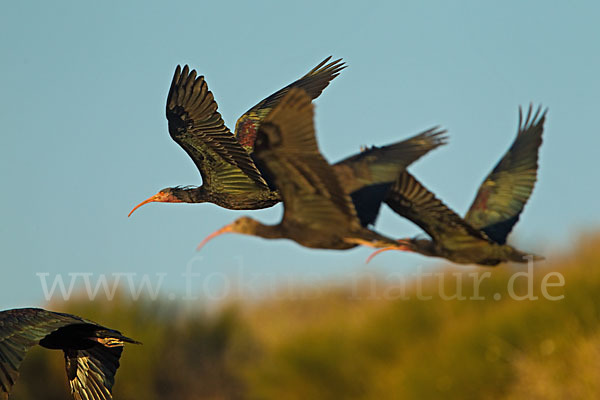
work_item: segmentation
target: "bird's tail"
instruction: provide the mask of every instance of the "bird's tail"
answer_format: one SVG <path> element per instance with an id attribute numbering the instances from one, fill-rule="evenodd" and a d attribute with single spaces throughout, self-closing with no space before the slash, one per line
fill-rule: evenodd
<path id="1" fill-rule="evenodd" d="M 521 263 L 536 262 L 545 260 L 545 256 L 537 255 L 516 250 L 512 252 L 510 256 L 510 260 L 513 262 Z"/>

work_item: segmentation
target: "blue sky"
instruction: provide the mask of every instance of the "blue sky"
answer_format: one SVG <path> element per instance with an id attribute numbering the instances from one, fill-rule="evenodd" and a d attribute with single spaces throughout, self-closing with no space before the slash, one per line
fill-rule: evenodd
<path id="1" fill-rule="evenodd" d="M 349 65 L 316 102 L 316 121 L 319 143 L 327 158 L 334 161 L 358 150 L 360 145 L 387 144 L 439 124 L 449 130 L 450 144 L 417 162 L 411 170 L 452 208 L 463 214 L 481 182 L 515 137 L 518 105 L 541 104 L 550 108 L 541 153 L 538 185 L 510 239 L 520 248 L 547 254 L 571 244 L 581 231 L 597 229 L 600 222 L 597 155 L 600 145 L 596 117 L 600 104 L 598 2 L 483 2 L 477 1 L 367 2 L 167 2 L 153 1 L 88 3 L 72 1 L 52 2 L 8 2 L 0 15 L 0 122 L 2 129 L 0 160 L 3 192 L 0 201 L 3 272 L 0 284 L 0 308 L 43 303 L 39 271 L 52 275 L 78 272 L 93 273 L 167 274 L 165 290 L 178 296 L 185 291 L 181 276 L 188 264 L 203 274 L 240 280 L 239 265 L 259 283 L 346 278 L 357 271 L 397 272 L 438 263 L 419 256 L 387 252 L 367 267 L 362 263 L 371 251 L 362 248 L 344 252 L 306 250 L 293 243 L 229 235 L 213 241 L 198 256 L 193 249 L 204 236 L 241 215 L 250 215 L 270 224 L 279 221 L 281 207 L 255 212 L 235 212 L 208 205 L 147 204 L 128 219 L 127 214 L 133 206 L 164 187 L 202 182 L 187 154 L 170 139 L 164 114 L 165 99 L 175 65 L 187 63 L 205 76 L 227 125 L 233 127 L 238 116 L 265 96 L 303 75 L 326 56 L 343 57 Z M 376 227 L 393 237 L 417 234 L 419 229 L 385 209 Z M 207 289 L 196 283 L 194 293 Z"/>

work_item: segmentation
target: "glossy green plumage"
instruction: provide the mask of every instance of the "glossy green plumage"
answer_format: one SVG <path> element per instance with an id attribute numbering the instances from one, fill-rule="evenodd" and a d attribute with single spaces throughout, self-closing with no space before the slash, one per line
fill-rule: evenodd
<path id="1" fill-rule="evenodd" d="M 37 345 L 52 349 L 63 349 L 65 356 L 67 375 L 74 399 L 105 400 L 112 399 L 111 390 L 114 383 L 114 376 L 119 365 L 119 360 L 124 342 L 137 343 L 118 332 L 73 315 L 48 311 L 34 308 L 25 308 L 4 311 L 0 312 L 0 399 L 7 400 L 12 387 L 18 378 L 18 370 L 23 359 L 30 348 Z M 112 343 L 110 348 L 89 338 L 109 339 Z"/>
<path id="2" fill-rule="evenodd" d="M 171 194 L 180 201 L 189 203 L 202 202 L 211 202 L 228 209 L 257 209 L 269 207 L 280 201 L 280 194 L 264 182 L 270 182 L 270 178 L 257 168 L 251 157 L 236 140 L 226 127 L 217 109 L 217 104 L 203 77 L 197 77 L 195 72 L 186 66 L 182 69 L 177 66 L 167 100 L 167 115 L 171 136 L 191 157 L 202 175 L 203 183 L 202 187 L 186 187 L 166 188 L 161 191 Z M 337 163 L 334 167 L 343 186 L 352 192 L 383 184 L 390 186 L 404 168 L 431 150 L 445 143 L 444 130 L 432 129 L 406 140 L 379 148 L 374 147 Z M 290 88 L 297 86 L 310 88 L 312 98 L 319 95 L 332 79 L 336 77 L 344 66 L 339 60 L 327 64 L 328 58 L 303 77 L 260 102 L 253 109 L 258 119 L 252 120 L 260 122 Z M 378 190 L 356 197 L 364 226 L 373 223 L 385 192 Z"/>
<path id="3" fill-rule="evenodd" d="M 355 228 L 359 228 L 358 219 L 349 195 L 343 188 L 334 171 L 320 153 L 316 140 L 313 123 L 313 111 L 308 96 L 301 90 L 293 90 L 267 117 L 260 128 L 255 153 L 273 175 L 275 183 L 281 194 L 284 205 L 284 221 L 294 220 L 312 227 L 315 224 L 336 226 L 348 222 Z"/>
<path id="4" fill-rule="evenodd" d="M 191 73 L 186 65 L 181 72 L 179 65 L 175 72 L 167 100 L 166 113 L 169 124 L 169 131 L 171 136 L 191 157 L 201 173 L 205 190 L 213 192 L 219 192 L 226 191 L 232 193 L 266 189 L 267 185 L 248 154 L 240 145 L 233 135 L 225 125 L 217 109 L 217 105 L 202 76 L 196 79 L 196 73 L 193 69 Z"/>
<path id="5" fill-rule="evenodd" d="M 519 127 L 516 139 L 508 150 L 481 185 L 475 198 L 465 217 L 466 221 L 475 228 L 483 230 L 495 241 L 499 243 L 505 243 L 507 237 L 522 211 L 532 192 L 537 178 L 539 148 L 542 142 L 543 125 L 545 121 L 546 110 L 540 115 L 541 110 L 539 107 L 533 116 L 531 105 L 526 118 L 524 122 L 522 112 L 519 108 Z"/>
<path id="6" fill-rule="evenodd" d="M 292 83 L 269 96 L 261 101 L 246 112 L 237 120 L 235 128 L 235 135 L 241 145 L 250 153 L 252 153 L 258 130 L 261 122 L 288 92 L 292 88 L 301 88 L 309 95 L 311 99 L 315 100 L 336 76 L 346 67 L 341 59 L 328 63 L 332 56 L 325 59 L 305 75 Z"/>
<path id="7" fill-rule="evenodd" d="M 408 172 L 403 172 L 392 188 L 385 202 L 396 212 L 412 221 L 423 229 L 432 239 L 410 239 L 410 250 L 431 256 L 443 257 L 458 263 L 475 263 L 485 265 L 494 265 L 505 261 L 526 262 L 524 258 L 527 254 L 505 244 L 506 237 L 516 222 L 533 189 L 537 174 L 538 153 L 546 112 L 541 114 L 539 109 L 532 117 L 531 106 L 524 124 L 519 109 L 519 128 L 517 137 L 511 147 L 482 184 L 474 202 L 464 220 L 438 199 Z"/>
<path id="8" fill-rule="evenodd" d="M 265 237 L 287 237 L 307 247 L 334 249 L 348 249 L 361 243 L 379 247 L 394 245 L 394 241 L 362 227 L 355 211 L 351 198 L 339 180 L 334 170 L 321 155 L 316 141 L 313 120 L 313 108 L 310 97 L 301 89 L 294 88 L 290 90 L 261 124 L 256 141 L 255 154 L 268 170 L 281 194 L 284 207 L 284 213 L 281 223 L 275 226 L 260 226 L 263 231 L 271 231 L 270 235 Z"/>

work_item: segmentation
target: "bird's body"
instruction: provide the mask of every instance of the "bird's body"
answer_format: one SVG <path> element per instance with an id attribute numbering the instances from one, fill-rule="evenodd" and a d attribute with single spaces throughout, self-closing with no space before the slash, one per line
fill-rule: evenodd
<path id="1" fill-rule="evenodd" d="M 448 241 L 443 244 L 429 239 L 416 238 L 408 239 L 405 250 L 416 252 L 427 256 L 443 258 L 455 263 L 462 264 L 476 264 L 488 266 L 494 266 L 504 262 L 515 262 L 519 263 L 526 262 L 530 256 L 535 260 L 541 259 L 540 257 L 523 252 L 509 245 L 496 243 L 492 241 L 484 239 L 478 239 L 467 242 L 459 242 L 453 243 Z"/>
<path id="2" fill-rule="evenodd" d="M 292 89 L 268 115 L 259 128 L 254 151 L 256 158 L 261 161 L 281 194 L 284 207 L 284 216 L 278 225 L 265 225 L 249 217 L 243 217 L 222 228 L 206 238 L 199 247 L 203 246 L 207 241 L 221 234 L 231 232 L 258 236 L 269 239 L 282 238 L 290 239 L 306 247 L 314 248 L 343 250 L 362 245 L 379 248 L 396 245 L 395 241 L 362 226 L 350 197 L 334 170 L 320 154 L 315 136 L 313 120 L 313 110 L 310 97 L 301 89 Z"/>
<path id="3" fill-rule="evenodd" d="M 150 202 L 197 203 L 209 202 L 233 210 L 252 210 L 270 207 L 281 201 L 281 195 L 275 187 L 267 169 L 262 168 L 260 160 L 255 160 L 254 150 L 257 133 L 263 119 L 293 87 L 303 88 L 312 99 L 316 98 L 329 83 L 345 66 L 338 60 L 328 64 L 326 59 L 302 78 L 263 100 L 249 110 L 237 122 L 235 136 L 227 129 L 217 109 L 217 105 L 202 76 L 196 78 L 196 72 L 186 67 L 176 69 L 167 100 L 167 116 L 171 136 L 190 156 L 200 171 L 204 183 L 199 187 L 180 187 L 166 188 L 135 207 L 130 214 L 142 205 Z M 379 207 L 387 192 L 400 172 L 427 152 L 443 144 L 445 139 L 441 130 L 431 129 L 409 139 L 382 147 L 374 147 L 343 160 L 334 165 L 335 172 L 343 185 L 351 194 L 363 225 L 374 223 Z"/>
<path id="4" fill-rule="evenodd" d="M 350 224 L 334 225 L 323 223 L 315 225 L 304 224 L 292 219 L 283 219 L 280 224 L 272 225 L 267 225 L 249 217 L 242 217 L 207 237 L 198 247 L 203 247 L 208 241 L 217 236 L 226 233 L 237 233 L 257 236 L 266 239 L 290 239 L 305 247 L 319 249 L 346 250 L 362 245 L 379 248 L 397 245 L 395 241 L 379 234 L 367 228 Z"/>
<path id="5" fill-rule="evenodd" d="M 518 134 L 511 147 L 483 182 L 471 207 L 463 219 L 438 199 L 409 173 L 403 172 L 390 190 L 386 203 L 397 213 L 407 218 L 419 226 L 429 235 L 431 239 L 413 238 L 400 240 L 405 245 L 401 250 L 417 252 L 428 256 L 441 257 L 457 263 L 466 264 L 496 265 L 502 262 L 526 262 L 530 259 L 537 260 L 542 258 L 518 250 L 506 243 L 506 239 L 519 217 L 532 192 L 537 176 L 539 147 L 542 141 L 543 125 L 545 121 L 545 112 L 540 115 L 540 108 L 534 116 L 531 107 L 524 122 L 520 109 Z M 384 250 L 378 250 L 370 258 Z"/>
<path id="6" fill-rule="evenodd" d="M 196 77 L 196 71 L 177 66 L 167 98 L 166 115 L 169 125 L 169 132 L 173 140 L 181 146 L 195 163 L 202 177 L 202 186 L 198 187 L 189 186 L 166 188 L 135 207 L 130 214 L 142 205 L 151 202 L 203 203 L 208 202 L 230 209 L 257 209 L 270 207 L 278 202 L 279 195 L 271 189 L 257 168 L 246 148 L 251 149 L 262 116 L 268 112 L 291 87 L 301 87 L 310 88 L 313 98 L 318 97 L 331 80 L 335 78 L 345 66 L 338 60 L 328 63 L 330 56 L 304 76 L 296 81 L 261 101 L 238 119 L 235 137 L 225 125 L 213 95 L 209 90 L 203 76 Z"/>
<path id="7" fill-rule="evenodd" d="M 124 336 L 119 332 L 70 314 L 58 313 L 36 308 L 24 308 L 4 311 L 0 312 L 0 399 L 6 400 L 18 376 L 18 369 L 28 350 L 36 345 L 51 349 L 63 350 L 65 355 L 66 371 L 74 399 L 105 400 L 112 399 L 112 387 L 114 383 L 114 376 L 118 367 L 124 343 L 138 343 Z"/>
<path id="8" fill-rule="evenodd" d="M 266 188 L 258 188 L 254 190 L 230 192 L 216 192 L 209 190 L 203 186 L 198 187 L 168 188 L 161 190 L 162 196 L 169 196 L 169 199 L 164 202 L 183 203 L 212 203 L 221 207 L 232 210 L 256 210 L 271 207 L 281 201 L 280 195 L 277 191 Z"/>

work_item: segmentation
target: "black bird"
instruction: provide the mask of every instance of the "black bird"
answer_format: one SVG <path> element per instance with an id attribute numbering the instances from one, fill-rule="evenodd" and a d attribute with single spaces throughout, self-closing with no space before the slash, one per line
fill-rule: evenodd
<path id="1" fill-rule="evenodd" d="M 262 119 L 291 87 L 301 87 L 308 91 L 314 100 L 345 67 L 340 59 L 327 63 L 332 57 L 328 57 L 304 76 L 264 99 L 241 116 L 236 123 L 235 137 L 227 127 L 217 109 L 217 104 L 202 75 L 197 77 L 195 70 L 190 70 L 187 65 L 182 68 L 177 66 L 167 98 L 166 115 L 169 125 L 169 132 L 173 140 L 183 148 L 199 169 L 203 182 L 202 186 L 178 186 L 163 189 L 135 207 L 129 215 L 142 205 L 152 202 L 189 203 L 211 202 L 227 209 L 258 209 L 272 206 L 280 201 L 277 193 L 271 190 L 247 151 L 255 141 L 256 133 Z"/>
<path id="2" fill-rule="evenodd" d="M 10 309 L 0 312 L 0 400 L 6 400 L 19 375 L 18 370 L 23 359 L 30 348 L 38 344 L 45 348 L 63 350 L 65 357 L 67 376 L 73 397 L 77 400 L 111 400 L 115 373 L 119 366 L 119 360 L 125 342 L 139 344 L 135 340 L 125 337 L 118 332 L 74 315 L 49 311 L 37 308 Z"/>
<path id="3" fill-rule="evenodd" d="M 333 169 L 320 153 L 315 136 L 313 120 L 313 107 L 310 97 L 301 89 L 294 88 L 290 90 L 264 120 L 259 128 L 255 148 L 255 156 L 262 162 L 269 173 L 281 195 L 284 207 L 284 216 L 278 225 L 265 225 L 249 217 L 240 218 L 209 236 L 200 244 L 199 249 L 209 240 L 223 233 L 238 233 L 258 236 L 269 239 L 288 238 L 306 247 L 325 249 L 347 249 L 362 245 L 381 248 L 396 245 L 395 241 L 362 226 L 358 217 L 350 196 Z"/>
<path id="4" fill-rule="evenodd" d="M 197 77 L 195 71 L 186 67 L 176 69 L 167 99 L 167 116 L 171 136 L 190 156 L 198 168 L 202 177 L 202 187 L 173 187 L 163 189 L 134 208 L 129 215 L 142 205 L 152 202 L 191 203 L 211 202 L 225 208 L 237 210 L 250 210 L 270 207 L 281 201 L 280 195 L 263 169 L 257 167 L 251 154 L 260 124 L 264 118 L 291 88 L 303 88 L 313 100 L 345 66 L 337 60 L 327 64 L 329 57 L 303 77 L 258 103 L 241 117 L 236 125 L 236 137 L 229 131 L 217 109 L 217 104 L 203 77 Z M 372 148 L 336 163 L 334 168 L 343 185 L 351 194 L 363 225 L 373 224 L 386 192 L 403 169 L 429 151 L 445 143 L 444 131 L 431 129 L 408 139 L 388 146 Z"/>
<path id="5" fill-rule="evenodd" d="M 398 240 L 403 246 L 389 249 L 417 252 L 428 256 L 441 257 L 456 263 L 468 264 L 495 265 L 505 261 L 526 262 L 529 254 L 516 249 L 506 243 L 506 239 L 519 217 L 533 190 L 537 177 L 539 148 L 541 144 L 546 111 L 542 113 L 539 107 L 534 115 L 530 106 L 525 122 L 519 107 L 519 127 L 516 139 L 507 152 L 483 182 L 464 220 L 438 199 L 409 173 L 404 170 L 389 192 L 386 202 L 394 211 L 418 225 L 429 235 L 430 239 L 416 237 Z M 388 249 L 382 249 L 373 253 L 368 260 L 377 254 Z M 544 257 L 531 255 L 535 261 Z"/>

